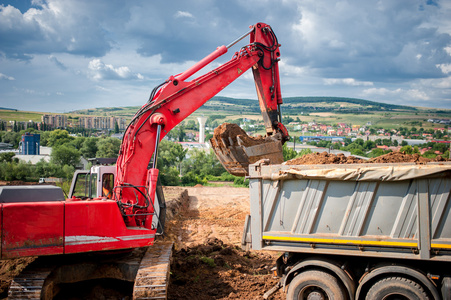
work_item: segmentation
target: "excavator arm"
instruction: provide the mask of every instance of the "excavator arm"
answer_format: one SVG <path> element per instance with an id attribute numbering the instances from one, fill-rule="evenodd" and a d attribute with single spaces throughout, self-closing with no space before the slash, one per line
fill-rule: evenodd
<path id="1" fill-rule="evenodd" d="M 172 76 L 162 84 L 153 90 L 148 101 L 136 114 L 125 132 L 117 164 L 117 174 L 114 193 L 123 214 L 131 225 L 145 225 L 147 216 L 152 212 L 151 197 L 145 195 L 154 195 L 158 171 L 156 164 L 158 144 L 163 137 L 172 129 L 245 72 L 252 68 L 259 102 L 262 113 L 267 135 L 276 137 L 276 142 L 281 145 L 289 137 L 285 127 L 281 124 L 280 105 L 282 101 L 280 89 L 278 63 L 280 55 L 278 41 L 270 26 L 262 23 L 258 23 L 250 27 L 250 31 L 229 45 L 221 47 L 181 74 Z M 231 60 L 205 74 L 194 79 L 188 80 L 191 76 L 216 59 L 227 52 L 229 48 L 248 35 L 250 36 L 250 43 L 235 53 Z M 227 158 L 233 160 L 233 157 Z"/>

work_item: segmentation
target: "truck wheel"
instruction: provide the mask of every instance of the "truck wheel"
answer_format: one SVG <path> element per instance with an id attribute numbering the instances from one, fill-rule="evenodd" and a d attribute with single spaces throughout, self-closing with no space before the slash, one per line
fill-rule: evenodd
<path id="1" fill-rule="evenodd" d="M 428 300 L 429 298 L 426 293 L 422 286 L 415 282 L 409 279 L 401 277 L 387 277 L 375 283 L 369 290 L 366 297 L 366 300 Z"/>
<path id="2" fill-rule="evenodd" d="M 328 273 L 320 271 L 313 270 L 303 272 L 296 276 L 291 282 L 288 289 L 287 300 L 342 300 L 346 299 L 346 292 L 337 279 Z"/>

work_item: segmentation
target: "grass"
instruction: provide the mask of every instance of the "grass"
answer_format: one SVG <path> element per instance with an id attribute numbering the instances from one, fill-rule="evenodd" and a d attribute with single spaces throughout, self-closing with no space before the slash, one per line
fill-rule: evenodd
<path id="1" fill-rule="evenodd" d="M 35 112 L 18 111 L 4 110 L 0 110 L 0 119 L 4 121 L 16 121 L 21 122 L 26 121 L 41 122 L 41 116 L 45 113 Z"/>

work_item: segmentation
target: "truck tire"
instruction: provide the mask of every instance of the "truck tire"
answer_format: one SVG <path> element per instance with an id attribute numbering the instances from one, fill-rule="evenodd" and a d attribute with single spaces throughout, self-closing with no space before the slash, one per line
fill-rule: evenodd
<path id="1" fill-rule="evenodd" d="M 286 300 L 300 300 L 304 299 L 321 300 L 345 300 L 347 293 L 341 285 L 337 278 L 323 271 L 311 270 L 300 273 L 292 280 L 289 286 Z"/>
<path id="2" fill-rule="evenodd" d="M 415 282 L 409 279 L 401 277 L 387 277 L 375 283 L 369 290 L 366 297 L 366 300 L 396 299 L 407 300 L 428 300 L 429 298 L 422 286 Z"/>

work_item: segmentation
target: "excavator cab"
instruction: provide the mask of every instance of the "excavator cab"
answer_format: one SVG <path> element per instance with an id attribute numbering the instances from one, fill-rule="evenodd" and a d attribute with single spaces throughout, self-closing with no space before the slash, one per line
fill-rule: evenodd
<path id="1" fill-rule="evenodd" d="M 69 194 L 69 198 L 87 199 L 90 198 L 102 198 L 112 199 L 112 194 L 114 179 L 116 172 L 116 166 L 94 166 L 89 170 L 79 170 L 75 173 L 72 181 L 71 188 Z"/>

